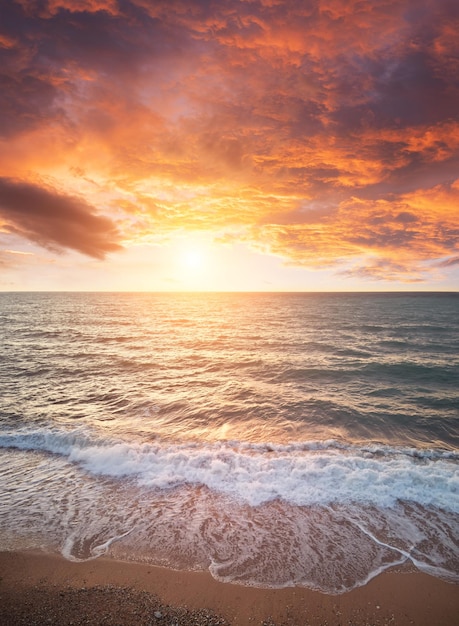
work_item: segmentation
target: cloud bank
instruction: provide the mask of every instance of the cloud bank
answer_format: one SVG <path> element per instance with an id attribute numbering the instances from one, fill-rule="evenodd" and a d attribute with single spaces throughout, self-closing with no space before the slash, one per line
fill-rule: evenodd
<path id="1" fill-rule="evenodd" d="M 0 216 L 8 229 L 49 247 L 70 248 L 98 257 L 150 235 L 166 236 L 181 230 L 211 231 L 221 241 L 244 241 L 256 248 L 282 256 L 287 263 L 308 267 L 333 267 L 344 276 L 356 275 L 371 280 L 418 281 L 456 264 L 459 242 L 459 4 L 453 0 L 219 0 L 77 0 L 19 0 L 3 3 L 0 33 L 0 137 L 3 144 Z M 65 193 L 36 185 L 37 175 L 54 177 Z"/>

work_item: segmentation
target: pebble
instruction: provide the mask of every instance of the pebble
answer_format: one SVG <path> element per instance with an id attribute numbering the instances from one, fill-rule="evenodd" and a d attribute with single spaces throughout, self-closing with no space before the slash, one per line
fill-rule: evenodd
<path id="1" fill-rule="evenodd" d="M 157 596 L 127 588 L 117 588 L 109 585 L 89 588 L 53 587 L 37 585 L 27 588 L 27 593 L 22 602 L 18 602 L 16 594 L 2 594 L 0 605 L 0 624 L 11 626 L 44 626 L 45 624 L 83 626 L 153 626 L 161 624 L 165 626 L 231 626 L 224 618 L 206 609 L 191 610 L 181 606 L 171 606 L 162 604 Z"/>

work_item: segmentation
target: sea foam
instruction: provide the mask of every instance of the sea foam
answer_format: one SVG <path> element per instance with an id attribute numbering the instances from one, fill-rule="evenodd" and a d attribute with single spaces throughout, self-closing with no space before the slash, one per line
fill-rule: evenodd
<path id="1" fill-rule="evenodd" d="M 199 443 L 143 442 L 104 438 L 99 432 L 86 428 L 66 430 L 38 428 L 21 432 L 5 432 L 0 439 L 3 450 L 5 475 L 13 476 L 15 488 L 0 495 L 0 513 L 3 517 L 2 545 L 8 549 L 32 546 L 61 551 L 68 560 L 81 561 L 93 559 L 105 554 L 123 560 L 140 561 L 182 569 L 209 570 L 217 580 L 266 587 L 304 586 L 329 593 L 341 593 L 362 585 L 387 568 L 405 563 L 449 581 L 458 582 L 457 532 L 459 525 L 457 454 L 451 451 L 398 448 L 376 444 L 358 446 L 335 440 L 306 442 L 284 445 L 229 442 Z"/>
<path id="2" fill-rule="evenodd" d="M 325 505 L 335 503 L 361 503 L 382 507 L 391 507 L 398 501 L 414 502 L 459 514 L 459 470 L 457 452 L 437 450 L 418 450 L 380 445 L 357 446 L 331 440 L 283 445 L 254 444 L 231 442 L 202 443 L 134 442 L 102 438 L 86 429 L 63 431 L 47 429 L 37 429 L 19 433 L 3 433 L 0 439 L 0 446 L 28 450 L 35 450 L 60 455 L 91 474 L 131 480 L 140 486 L 158 489 L 168 489 L 183 485 L 201 485 L 254 506 L 280 498 L 296 506 Z"/>

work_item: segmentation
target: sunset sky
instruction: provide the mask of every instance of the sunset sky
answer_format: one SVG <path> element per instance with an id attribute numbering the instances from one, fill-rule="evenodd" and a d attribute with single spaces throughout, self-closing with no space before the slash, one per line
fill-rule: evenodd
<path id="1" fill-rule="evenodd" d="M 0 290 L 306 290 L 459 290 L 459 1 L 449 0 L 0 0 Z"/>

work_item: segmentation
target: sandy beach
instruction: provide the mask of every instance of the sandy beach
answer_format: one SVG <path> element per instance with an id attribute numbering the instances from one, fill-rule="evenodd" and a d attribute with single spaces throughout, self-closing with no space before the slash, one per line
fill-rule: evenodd
<path id="1" fill-rule="evenodd" d="M 382 574 L 363 587 L 342 595 L 327 595 L 302 588 L 272 589 L 252 588 L 218 582 L 205 572 L 174 571 L 145 564 L 125 563 L 102 558 L 81 563 L 70 562 L 57 555 L 26 552 L 1 552 L 0 557 L 0 623 L 10 626 L 18 624 L 113 624 L 123 625 L 154 624 L 171 626 L 200 625 L 233 625 L 237 626 L 272 625 L 379 625 L 386 624 L 428 626 L 454 626 L 459 614 L 459 597 L 457 586 L 418 572 L 393 571 Z"/>

